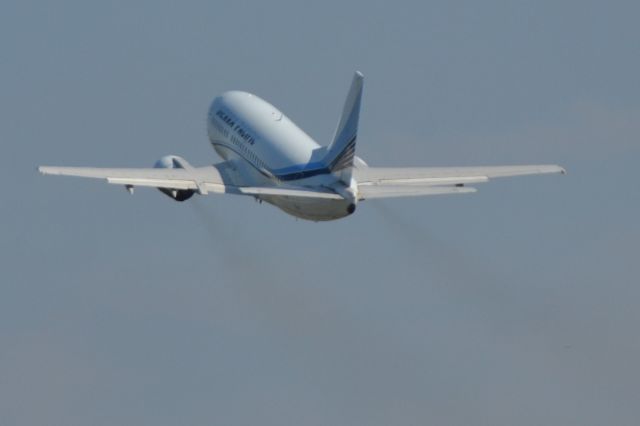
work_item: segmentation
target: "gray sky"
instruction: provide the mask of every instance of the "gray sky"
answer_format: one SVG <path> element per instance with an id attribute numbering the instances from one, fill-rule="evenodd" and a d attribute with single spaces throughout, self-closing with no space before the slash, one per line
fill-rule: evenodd
<path id="1" fill-rule="evenodd" d="M 635 425 L 640 417 L 639 198 L 636 172 L 640 155 L 640 4 L 635 1 L 545 1 L 315 2 L 199 1 L 53 2 L 8 1 L 0 14 L 0 135 L 4 164 L 0 169 L 4 194 L 0 209 L 0 425 L 284 425 Z M 134 196 L 100 182 L 38 176 L 36 165 L 151 166 L 162 154 L 180 154 L 198 166 L 219 160 L 207 144 L 204 123 L 208 104 L 215 95 L 229 89 L 247 89 L 273 102 L 322 144 L 329 141 L 354 69 L 366 74 L 358 153 L 372 165 L 469 165 L 556 162 L 568 168 L 569 175 L 507 180 L 481 186 L 479 194 L 363 203 L 353 217 L 330 223 L 299 222 L 270 206 L 237 197 L 204 197 L 180 205 L 155 191 L 139 189 Z"/>

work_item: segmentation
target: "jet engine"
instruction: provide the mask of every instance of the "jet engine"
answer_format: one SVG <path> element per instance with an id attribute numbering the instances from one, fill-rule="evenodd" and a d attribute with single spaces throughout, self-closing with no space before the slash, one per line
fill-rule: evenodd
<path id="1" fill-rule="evenodd" d="M 154 168 L 159 168 L 174 169 L 185 168 L 186 160 L 181 157 L 173 155 L 162 156 L 154 165 Z M 165 188 L 158 188 L 161 192 L 173 199 L 181 202 L 186 200 L 192 197 L 195 191 L 191 190 L 184 190 Z"/>

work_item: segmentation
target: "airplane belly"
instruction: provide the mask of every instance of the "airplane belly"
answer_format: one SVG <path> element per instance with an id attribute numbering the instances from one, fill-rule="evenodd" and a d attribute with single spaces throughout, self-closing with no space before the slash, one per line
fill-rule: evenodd
<path id="1" fill-rule="evenodd" d="M 282 196 L 269 196 L 267 197 L 260 197 L 265 201 L 279 208 L 285 212 L 295 217 L 312 221 L 329 221 L 339 219 L 354 213 L 356 205 L 346 200 L 332 200 L 296 197 Z"/>

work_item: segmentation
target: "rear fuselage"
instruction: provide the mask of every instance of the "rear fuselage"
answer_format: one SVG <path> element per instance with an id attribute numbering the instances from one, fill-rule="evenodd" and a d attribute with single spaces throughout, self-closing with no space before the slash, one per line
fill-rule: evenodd
<path id="1" fill-rule="evenodd" d="M 331 188 L 337 184 L 337 178 L 329 173 L 322 161 L 324 149 L 279 110 L 269 103 L 250 93 L 238 91 L 229 91 L 214 99 L 209 110 L 207 122 L 209 140 L 216 152 L 224 159 L 232 162 L 236 169 L 237 185 L 263 186 L 276 184 L 309 188 Z M 354 201 L 278 196 L 260 196 L 259 198 L 280 208 L 291 215 L 305 219 L 318 221 L 338 219 L 353 213 L 355 206 Z"/>

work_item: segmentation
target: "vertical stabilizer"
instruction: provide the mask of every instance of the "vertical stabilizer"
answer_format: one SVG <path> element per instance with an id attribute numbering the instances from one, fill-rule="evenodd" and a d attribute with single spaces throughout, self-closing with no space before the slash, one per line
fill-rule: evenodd
<path id="1" fill-rule="evenodd" d="M 331 172 L 339 175 L 341 180 L 348 185 L 350 184 L 353 164 L 354 159 L 360 108 L 363 86 L 363 75 L 357 70 L 354 75 L 334 137 L 332 143 L 328 146 L 326 155 L 324 161 Z"/>

